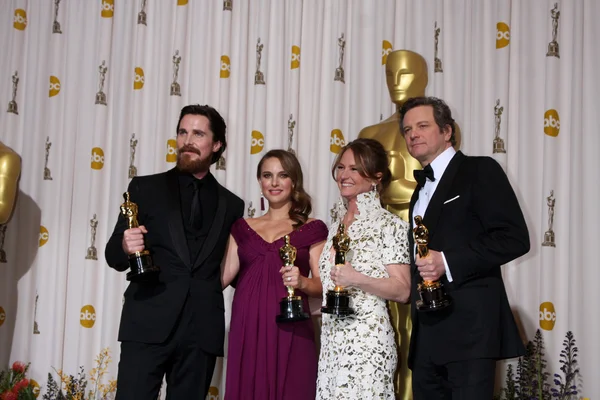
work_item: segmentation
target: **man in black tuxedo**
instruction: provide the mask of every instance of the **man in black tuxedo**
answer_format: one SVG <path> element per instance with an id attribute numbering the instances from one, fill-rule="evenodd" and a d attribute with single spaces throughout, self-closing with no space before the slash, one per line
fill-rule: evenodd
<path id="1" fill-rule="evenodd" d="M 500 267 L 528 252 L 530 247 L 527 227 L 515 194 L 503 170 L 491 157 L 469 157 L 452 147 L 455 141 L 455 126 L 449 107 L 441 100 L 430 96 L 408 99 L 400 110 L 401 131 L 406 139 L 408 151 L 425 169 L 414 172 L 418 185 L 412 197 L 409 210 L 412 229 L 414 226 L 414 216 L 420 215 L 429 231 L 429 254 L 422 259 L 414 253 L 414 238 L 410 234 L 412 268 L 411 309 L 413 324 L 409 355 L 409 365 L 413 372 L 413 395 L 415 400 L 449 399 L 486 400 L 493 397 L 496 360 L 520 356 L 525 350 L 508 302 Z M 423 280 L 440 280 L 453 303 L 446 308 L 438 311 L 418 312 L 415 304 L 419 297 L 416 285 Z"/>
<path id="2" fill-rule="evenodd" d="M 140 227 L 128 229 L 125 218 L 120 215 L 105 251 L 105 257 L 110 267 L 122 272 L 128 268 L 127 255 L 147 248 L 160 271 L 156 281 L 144 283 L 131 282 L 126 290 L 118 338 L 121 346 L 116 399 L 121 400 L 155 400 L 165 374 L 167 385 L 167 399 L 204 399 L 209 389 L 217 356 L 223 356 L 224 328 L 224 305 L 220 277 L 220 264 L 223 257 L 231 225 L 243 215 L 244 204 L 241 199 L 220 185 L 209 171 L 210 165 L 218 160 L 226 146 L 226 123 L 217 111 L 209 106 L 191 105 L 182 108 L 177 128 L 177 167 L 164 173 L 133 178 L 128 187 L 131 201 L 138 205 Z"/>

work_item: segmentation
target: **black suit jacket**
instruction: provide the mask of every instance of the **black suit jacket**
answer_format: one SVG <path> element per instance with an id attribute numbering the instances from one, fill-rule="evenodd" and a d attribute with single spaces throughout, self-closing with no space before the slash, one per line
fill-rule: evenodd
<path id="1" fill-rule="evenodd" d="M 173 330 L 189 294 L 195 324 L 199 329 L 201 346 L 204 351 L 217 355 L 223 355 L 224 327 L 224 303 L 220 278 L 220 266 L 225 250 L 231 225 L 243 215 L 244 203 L 240 198 L 218 184 L 218 205 L 211 228 L 197 259 L 191 260 L 185 236 L 180 201 L 180 196 L 177 170 L 173 169 L 165 173 L 133 178 L 128 187 L 131 201 L 138 205 L 140 225 L 144 225 L 148 232 L 145 236 L 145 246 L 151 253 L 154 263 L 161 269 L 157 283 L 146 284 L 131 282 L 125 292 L 118 340 L 148 343 L 163 343 Z M 108 265 L 120 272 L 128 269 L 127 256 L 122 248 L 123 232 L 127 227 L 125 218 L 120 214 L 114 230 L 106 246 L 105 255 Z"/>
<path id="2" fill-rule="evenodd" d="M 417 285 L 422 279 L 414 263 L 414 253 L 411 250 L 411 315 L 413 320 L 409 357 L 409 367 L 413 365 L 416 354 L 416 340 L 422 340 L 430 351 L 434 362 L 441 364 L 449 362 L 480 358 L 504 359 L 523 355 L 525 350 L 509 305 L 501 273 L 501 266 L 528 252 L 530 247 L 528 230 L 516 196 L 503 170 L 496 161 L 488 157 L 468 157 L 458 151 L 448 165 L 433 195 L 422 221 L 429 231 L 429 249 L 443 252 L 449 267 L 453 280 L 450 284 L 444 274 L 441 279 L 447 292 L 452 298 L 453 304 L 445 310 L 424 313 L 416 311 L 415 303 L 418 298 Z M 417 189 L 413 194 L 409 208 L 411 228 L 414 228 L 413 210 L 419 194 Z M 414 239 L 411 233 L 408 239 L 413 250 Z"/>

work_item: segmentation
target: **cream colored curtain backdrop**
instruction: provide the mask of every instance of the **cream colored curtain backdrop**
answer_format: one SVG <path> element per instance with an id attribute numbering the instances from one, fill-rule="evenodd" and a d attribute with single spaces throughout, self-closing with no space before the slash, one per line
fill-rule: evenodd
<path id="1" fill-rule="evenodd" d="M 174 167 L 174 137 L 179 108 L 190 103 L 212 104 L 219 109 L 228 123 L 228 149 L 224 155 L 226 169 L 214 171 L 217 179 L 239 195 L 259 214 L 260 192 L 254 176 L 257 162 L 267 149 L 291 147 L 298 154 L 314 204 L 314 216 L 329 222 L 329 211 L 338 194 L 329 172 L 336 152 L 362 129 L 393 113 L 385 82 L 384 63 L 389 50 L 408 49 L 424 55 L 429 67 L 427 94 L 444 98 L 452 108 L 462 132 L 462 150 L 469 155 L 492 155 L 505 169 L 520 199 L 530 230 L 532 249 L 528 255 L 504 267 L 507 288 L 515 313 L 528 339 L 541 327 L 552 372 L 559 370 L 558 357 L 565 333 L 572 329 L 578 343 L 583 397 L 600 397 L 600 382 L 595 377 L 600 358 L 597 342 L 600 268 L 594 255 L 600 233 L 599 189 L 600 139 L 597 128 L 600 5 L 594 0 L 561 1 L 547 0 L 530 1 L 288 0 L 113 0 L 7 0 L 0 2 L 0 139 L 21 154 L 24 164 L 15 216 L 0 232 L 7 263 L 0 264 L 0 366 L 16 360 L 32 361 L 31 376 L 43 386 L 52 366 L 74 374 L 80 364 L 89 372 L 98 351 L 109 346 L 114 359 L 106 377 L 115 378 L 119 349 L 116 339 L 126 276 L 107 268 L 102 253 L 115 222 L 130 171 L 142 176 Z M 218 364 L 210 397 L 223 398 L 225 362 Z M 506 153 L 493 153 L 495 138 L 502 139 Z M 437 57 L 442 70 L 433 71 Z"/>

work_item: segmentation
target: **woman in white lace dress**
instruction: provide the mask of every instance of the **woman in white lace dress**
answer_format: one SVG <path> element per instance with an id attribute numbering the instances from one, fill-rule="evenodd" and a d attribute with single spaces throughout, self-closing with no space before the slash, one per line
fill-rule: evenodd
<path id="1" fill-rule="evenodd" d="M 319 264 L 324 293 L 338 285 L 345 287 L 350 292 L 350 305 L 354 310 L 354 315 L 342 318 L 327 314 L 322 315 L 321 348 L 318 368 L 317 399 L 394 399 L 393 377 L 397 364 L 397 351 L 386 301 L 407 302 L 409 298 L 410 282 L 407 223 L 381 206 L 379 195 L 389 183 L 391 178 L 386 152 L 380 143 L 371 139 L 358 139 L 347 144 L 339 154 L 331 171 L 339 187 L 341 198 L 336 207 L 336 213 Z M 351 241 L 345 266 L 335 266 L 332 240 L 342 222 Z"/>

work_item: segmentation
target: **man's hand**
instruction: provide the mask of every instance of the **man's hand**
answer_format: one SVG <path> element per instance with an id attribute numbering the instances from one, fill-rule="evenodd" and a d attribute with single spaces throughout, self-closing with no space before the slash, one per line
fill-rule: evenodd
<path id="1" fill-rule="evenodd" d="M 146 227 L 142 225 L 138 227 L 125 230 L 123 234 L 122 245 L 123 250 L 127 254 L 131 254 L 143 251 L 145 247 L 144 244 L 144 237 L 143 235 L 147 233 Z"/>
<path id="2" fill-rule="evenodd" d="M 440 279 L 440 277 L 446 273 L 444 261 L 441 253 L 433 250 L 429 250 L 429 254 L 424 259 L 417 255 L 416 264 L 420 273 L 421 277 L 426 281 L 435 281 Z"/>

